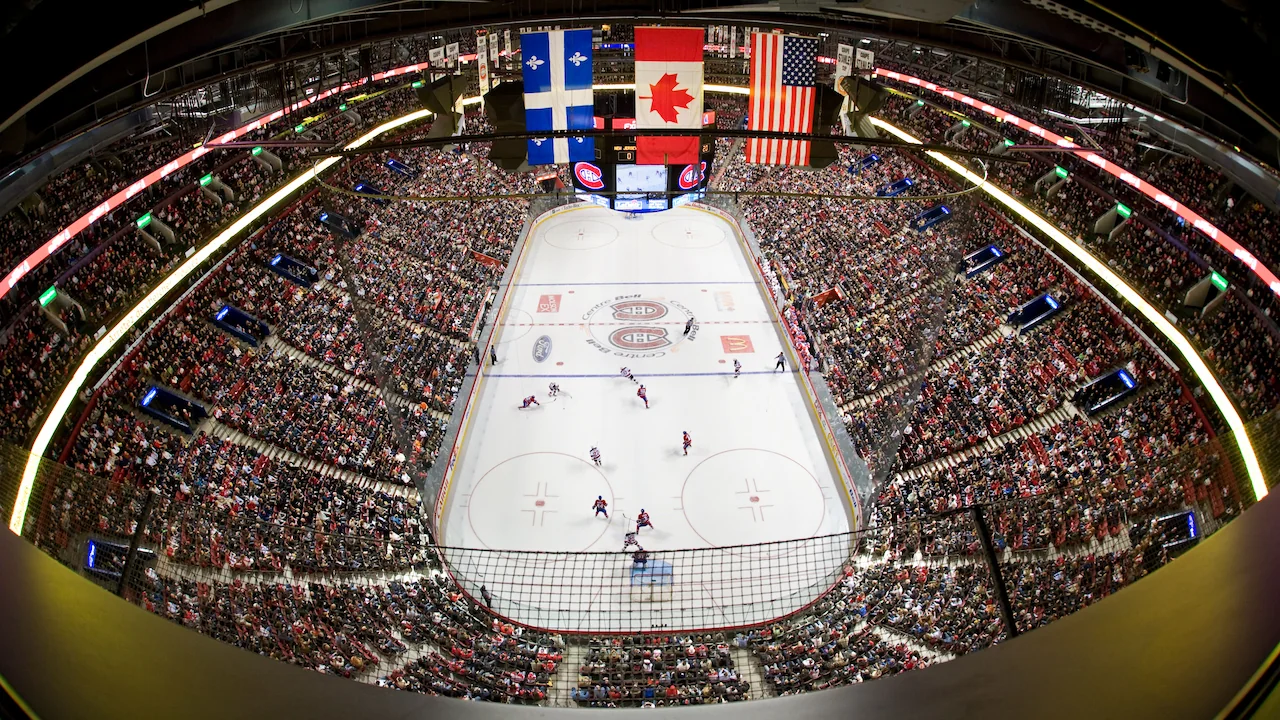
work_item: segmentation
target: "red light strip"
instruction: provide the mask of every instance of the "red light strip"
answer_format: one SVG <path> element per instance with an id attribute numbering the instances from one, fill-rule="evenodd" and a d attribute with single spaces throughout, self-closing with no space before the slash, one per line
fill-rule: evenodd
<path id="1" fill-rule="evenodd" d="M 208 146 L 231 142 L 284 116 L 286 111 L 281 109 L 227 133 L 170 161 L 116 193 L 62 230 L 9 272 L 5 282 L 0 283 L 0 298 L 4 297 L 25 275 L 38 266 L 72 238 L 143 190 L 153 185 L 175 171 L 187 165 L 211 151 Z M 375 74 L 370 77 L 333 88 L 291 105 L 288 112 L 293 112 L 339 92 L 343 92 L 371 81 L 377 81 L 427 68 L 427 64 L 414 64 Z"/>
<path id="2" fill-rule="evenodd" d="M 1163 191 L 1138 177 L 1126 169 L 1044 128 L 984 102 L 909 75 L 876 67 L 875 75 L 921 87 L 978 109 L 1002 121 L 1023 129 L 1032 134 L 1050 141 L 1063 148 L 1068 149 L 1129 185 L 1181 217 L 1202 233 L 1216 242 L 1248 267 L 1275 295 L 1280 296 L 1280 279 L 1239 242 L 1198 214 Z"/>

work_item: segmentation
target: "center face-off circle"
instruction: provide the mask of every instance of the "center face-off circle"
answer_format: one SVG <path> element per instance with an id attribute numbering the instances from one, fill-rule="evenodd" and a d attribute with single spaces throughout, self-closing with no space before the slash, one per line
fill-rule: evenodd
<path id="1" fill-rule="evenodd" d="M 681 218 L 660 222 L 652 231 L 653 237 L 660 243 L 677 248 L 690 249 L 704 249 L 713 247 L 726 240 L 726 233 L 720 225 L 702 218 Z"/>
<path id="2" fill-rule="evenodd" d="M 590 506 L 597 496 L 603 496 L 612 510 L 614 503 L 612 489 L 604 475 L 590 462 L 563 453 L 537 452 L 512 457 L 494 466 L 477 481 L 467 505 L 468 520 L 476 540 L 486 548 L 498 550 L 536 550 L 550 552 L 581 552 L 589 549 L 604 536 L 610 524 L 603 516 L 597 518 Z"/>
<path id="3" fill-rule="evenodd" d="M 686 478 L 681 497 L 685 515 L 692 529 L 710 545 L 718 547 L 808 538 L 819 533 L 825 514 L 825 501 L 819 483 L 811 472 L 786 455 L 758 448 L 742 448 L 717 453 L 698 464 Z"/>
<path id="4" fill-rule="evenodd" d="M 586 250 L 600 248 L 612 243 L 619 235 L 618 229 L 606 223 L 594 220 L 568 220 L 548 229 L 546 243 L 562 249 L 575 250 Z"/>

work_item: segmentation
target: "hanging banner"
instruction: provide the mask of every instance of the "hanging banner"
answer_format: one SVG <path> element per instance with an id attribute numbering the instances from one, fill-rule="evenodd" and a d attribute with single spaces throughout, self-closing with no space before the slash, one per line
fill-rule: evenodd
<path id="1" fill-rule="evenodd" d="M 499 48 L 498 37 L 495 35 L 489 35 L 489 58 L 491 66 L 496 69 L 498 67 L 499 55 Z"/>
<path id="2" fill-rule="evenodd" d="M 859 70 L 871 70 L 874 66 L 874 53 L 869 50 L 858 48 L 856 54 L 855 67 Z"/>
<path id="3" fill-rule="evenodd" d="M 459 48 L 459 43 L 454 42 L 446 45 L 446 56 L 448 67 L 453 68 L 458 68 Z"/>
<path id="4" fill-rule="evenodd" d="M 737 58 L 738 29 L 735 25 L 730 28 L 730 39 L 729 58 Z"/>
<path id="5" fill-rule="evenodd" d="M 431 67 L 434 69 L 442 68 L 445 63 L 445 48 L 443 47 L 431 48 L 429 51 L 429 58 Z"/>
<path id="6" fill-rule="evenodd" d="M 479 79 L 481 98 L 490 91 L 489 64 L 489 58 L 487 44 L 488 37 L 484 35 L 478 35 L 476 43 L 477 51 L 478 79 Z"/>
<path id="7" fill-rule="evenodd" d="M 507 57 L 509 58 L 513 55 L 512 40 L 512 34 L 510 29 L 506 29 L 504 32 L 504 47 Z"/>
<path id="8" fill-rule="evenodd" d="M 843 44 L 839 44 L 838 47 L 835 77 L 835 89 L 842 94 L 845 94 L 841 87 L 841 80 L 845 77 L 852 75 L 854 56 L 854 47 Z"/>

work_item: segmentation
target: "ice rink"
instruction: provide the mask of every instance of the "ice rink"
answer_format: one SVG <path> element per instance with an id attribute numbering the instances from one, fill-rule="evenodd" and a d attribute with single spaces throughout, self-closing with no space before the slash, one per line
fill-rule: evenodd
<path id="1" fill-rule="evenodd" d="M 528 624 L 565 630 L 631 629 L 639 613 L 658 627 L 706 628 L 762 621 L 799 608 L 830 586 L 844 554 L 796 543 L 761 549 L 675 551 L 811 538 L 850 530 L 848 499 L 834 460 L 828 455 L 789 353 L 785 372 L 774 371 L 784 340 L 734 226 L 714 214 L 686 207 L 629 220 L 609 209 L 590 207 L 554 214 L 535 224 L 521 256 L 495 334 L 498 364 L 487 366 L 465 426 L 443 513 L 442 544 L 457 548 L 611 555 L 556 556 L 449 551 L 453 573 L 474 593 L 483 583 L 499 613 Z M 639 540 L 655 561 L 633 580 L 631 558 L 618 553 L 641 508 L 650 514 L 654 527 L 641 530 Z M 609 517 L 595 515 L 591 506 L 599 495 L 608 501 Z M 681 449 L 682 430 L 693 438 L 687 457 Z M 532 394 L 540 404 L 520 410 L 521 399 Z M 648 391 L 649 409 L 635 393 L 642 383 Z M 588 456 L 597 445 L 604 463 L 597 467 Z M 618 374 L 623 365 L 630 367 L 638 384 Z M 551 381 L 563 389 L 558 397 L 548 396 Z M 742 362 L 741 376 L 734 378 L 733 359 Z"/>

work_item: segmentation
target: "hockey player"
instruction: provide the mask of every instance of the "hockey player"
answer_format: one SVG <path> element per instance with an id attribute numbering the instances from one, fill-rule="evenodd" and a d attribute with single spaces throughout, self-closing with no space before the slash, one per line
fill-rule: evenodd
<path id="1" fill-rule="evenodd" d="M 632 554 L 633 564 L 633 569 L 635 568 L 644 569 L 648 560 L 648 553 L 641 547 L 640 547 Z"/>
<path id="2" fill-rule="evenodd" d="M 597 447 L 593 446 L 590 450 L 590 456 L 594 463 L 598 466 L 602 465 L 600 452 Z"/>
<path id="3" fill-rule="evenodd" d="M 624 377 L 631 380 L 633 383 L 637 381 L 629 368 L 624 366 L 620 369 L 620 374 Z"/>
<path id="4" fill-rule="evenodd" d="M 683 335 L 687 336 L 690 332 L 694 323 L 694 318 L 690 316 L 687 320 L 684 328 Z"/>
<path id="5" fill-rule="evenodd" d="M 647 399 L 647 392 L 645 387 L 642 383 L 636 393 L 639 398 L 643 400 L 645 405 L 646 409 L 649 409 L 649 403 Z"/>
<path id="6" fill-rule="evenodd" d="M 644 509 L 641 509 L 636 522 L 636 532 L 638 533 L 642 527 L 648 527 L 653 528 L 649 515 Z"/>
<path id="7" fill-rule="evenodd" d="M 684 455 L 688 456 L 688 449 L 692 446 L 691 438 L 687 431 L 683 431 L 682 436 L 682 444 Z"/>
<path id="8" fill-rule="evenodd" d="M 734 371 L 734 376 L 735 378 L 739 377 L 741 370 L 741 364 L 739 360 L 735 359 L 733 363 Z"/>
<path id="9" fill-rule="evenodd" d="M 624 538 L 624 545 L 621 551 L 624 552 L 633 546 L 638 549 L 642 549 L 637 539 L 637 533 L 633 531 L 630 532 L 627 532 Z"/>
<path id="10" fill-rule="evenodd" d="M 548 394 L 553 397 L 557 396 L 560 391 L 559 385 L 553 382 L 549 384 L 548 390 Z"/>
<path id="11" fill-rule="evenodd" d="M 784 353 L 780 352 L 777 357 L 776 360 L 775 370 L 780 371 L 785 371 Z"/>
<path id="12" fill-rule="evenodd" d="M 595 512 L 595 516 L 599 516 L 602 512 L 608 520 L 607 501 L 604 500 L 602 496 L 598 496 L 597 500 L 593 504 L 593 508 Z"/>
<path id="13" fill-rule="evenodd" d="M 519 409 L 524 409 L 528 408 L 531 404 L 540 406 L 540 403 L 536 400 L 536 396 L 531 395 L 524 399 L 522 404 Z"/>

